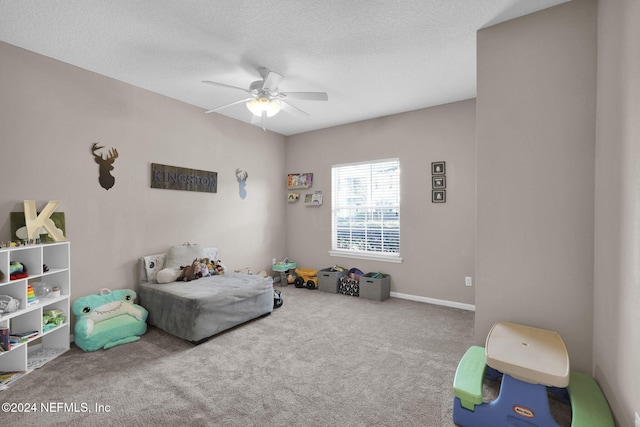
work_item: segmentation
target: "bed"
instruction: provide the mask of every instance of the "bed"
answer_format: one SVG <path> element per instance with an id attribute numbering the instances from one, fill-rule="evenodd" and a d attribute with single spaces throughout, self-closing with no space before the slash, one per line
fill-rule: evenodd
<path id="1" fill-rule="evenodd" d="M 176 281 L 174 276 L 181 266 L 188 265 L 196 258 L 217 259 L 217 248 L 201 248 L 197 245 L 186 244 L 172 247 L 167 253 L 144 256 L 139 259 L 139 281 L 138 288 L 139 304 L 149 311 L 148 323 L 172 334 L 194 343 L 198 344 L 219 333 L 253 319 L 271 314 L 274 306 L 273 279 L 269 277 L 230 272 L 209 276 L 186 282 Z"/>

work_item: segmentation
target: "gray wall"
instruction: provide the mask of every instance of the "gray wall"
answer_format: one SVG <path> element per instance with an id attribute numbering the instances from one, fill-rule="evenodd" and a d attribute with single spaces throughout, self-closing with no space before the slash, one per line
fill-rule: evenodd
<path id="1" fill-rule="evenodd" d="M 284 214 L 286 189 L 283 183 L 285 137 L 218 115 L 205 115 L 203 110 L 0 42 L 0 109 L 1 149 L 3 165 L 0 169 L 0 242 L 10 239 L 9 211 L 23 212 L 23 199 L 35 199 L 40 209 L 50 200 L 62 200 L 58 210 L 65 213 L 67 237 L 71 242 L 73 296 L 78 297 L 95 292 L 102 287 L 115 289 L 135 286 L 135 263 L 139 256 L 166 251 L 170 245 L 189 241 L 220 248 L 220 259 L 231 269 L 249 267 L 254 271 L 270 267 L 272 256 L 284 256 Z M 218 172 L 218 194 L 150 189 L 150 166 L 151 162 Z M 119 156 L 114 164 L 115 186 L 107 191 L 98 184 L 98 167 L 90 150 L 93 141 L 118 150 Z M 248 171 L 247 197 L 241 200 L 235 174 L 236 168 Z"/>
<path id="2" fill-rule="evenodd" d="M 475 99 L 292 136 L 287 139 L 286 173 L 307 172 L 315 173 L 312 191 L 321 190 L 324 195 L 324 204 L 317 208 L 306 207 L 300 202 L 286 206 L 287 240 L 287 255 L 301 266 L 309 268 L 324 268 L 337 264 L 348 268 L 356 267 L 364 271 L 381 271 L 391 274 L 391 291 L 410 297 L 427 298 L 470 305 L 474 304 L 474 288 L 464 287 L 464 276 L 473 276 L 475 239 Z M 331 247 L 331 165 L 336 164 L 380 159 L 399 156 L 401 169 L 401 255 L 404 260 L 401 264 L 332 257 L 328 253 Z M 444 205 L 431 203 L 431 162 L 446 160 L 447 201 Z"/>
<path id="3" fill-rule="evenodd" d="M 640 3 L 636 0 L 600 1 L 598 12 L 598 109 L 596 153 L 595 266 L 594 365 L 596 378 L 604 390 L 621 426 L 633 426 L 633 412 L 640 412 L 640 371 L 636 368 L 640 357 L 640 210 L 640 53 L 638 42 L 640 38 Z"/>
<path id="4" fill-rule="evenodd" d="M 510 321 L 558 331 L 567 345 L 573 369 L 590 373 L 592 360 L 594 183 L 595 157 L 596 24 L 596 1 L 578 0 L 478 31 L 477 156 L 477 182 L 476 343 L 483 343 L 492 324 L 497 321 Z"/>

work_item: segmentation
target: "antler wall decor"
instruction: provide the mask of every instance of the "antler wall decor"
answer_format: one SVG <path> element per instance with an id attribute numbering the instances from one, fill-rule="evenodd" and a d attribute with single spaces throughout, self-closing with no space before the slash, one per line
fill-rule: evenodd
<path id="1" fill-rule="evenodd" d="M 101 146 L 98 146 L 98 143 L 93 143 L 92 150 L 93 155 L 95 160 L 99 165 L 99 182 L 102 187 L 107 190 L 114 186 L 115 178 L 110 173 L 114 168 L 113 164 L 118 155 L 117 149 L 113 148 L 109 151 L 107 159 L 101 154 L 99 155 L 95 152 L 105 147 Z"/>

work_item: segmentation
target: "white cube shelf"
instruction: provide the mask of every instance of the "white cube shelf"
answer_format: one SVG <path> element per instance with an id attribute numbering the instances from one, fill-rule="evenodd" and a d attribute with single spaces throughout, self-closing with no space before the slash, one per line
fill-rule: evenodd
<path id="1" fill-rule="evenodd" d="M 70 278 L 70 242 L 58 242 L 53 243 L 13 247 L 0 249 L 0 271 L 5 275 L 0 282 L 0 295 L 8 295 L 20 301 L 19 310 L 0 315 L 0 328 L 8 328 L 11 334 L 16 334 L 37 331 L 37 335 L 21 343 L 13 344 L 8 351 L 0 351 L 0 373 L 15 372 L 28 373 L 70 349 L 70 297 L 71 293 Z M 34 302 L 28 303 L 28 286 L 38 282 L 47 284 L 48 288 L 59 287 L 60 296 L 40 297 Z M 43 311 L 59 309 L 66 318 L 65 323 L 43 332 Z M 28 277 L 11 281 L 9 265 L 13 260 L 25 265 Z M 6 389 L 7 384 L 0 384 L 0 390 Z"/>

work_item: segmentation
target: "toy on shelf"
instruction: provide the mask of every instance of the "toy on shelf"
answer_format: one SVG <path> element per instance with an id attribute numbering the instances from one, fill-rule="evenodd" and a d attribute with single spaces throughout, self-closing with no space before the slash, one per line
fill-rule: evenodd
<path id="1" fill-rule="evenodd" d="M 11 344 L 17 344 L 27 342 L 32 339 L 38 337 L 39 333 L 39 332 L 35 330 L 33 331 L 29 331 L 20 333 L 16 333 L 12 332 L 10 335 L 10 340 Z"/>
<path id="2" fill-rule="evenodd" d="M 27 290 L 27 302 L 29 305 L 33 304 L 37 302 L 36 298 L 35 291 L 32 285 L 28 285 Z"/>
<path id="3" fill-rule="evenodd" d="M 45 310 L 43 313 L 43 333 L 63 324 L 66 322 L 66 316 L 63 315 L 63 311 L 59 309 L 53 309 L 49 310 Z"/>
<path id="4" fill-rule="evenodd" d="M 11 261 L 10 264 L 10 280 L 17 280 L 22 279 L 28 277 L 27 270 L 25 266 L 21 263 L 16 261 Z"/>
<path id="5" fill-rule="evenodd" d="M 9 328 L 4 327 L 0 327 L 0 353 L 5 352 L 3 351 L 8 351 L 11 349 L 10 336 L 10 332 Z"/>
<path id="6" fill-rule="evenodd" d="M 29 286 L 33 287 L 35 294 L 36 298 L 47 298 L 51 289 L 50 288 L 46 283 L 42 282 L 34 282 Z"/>

